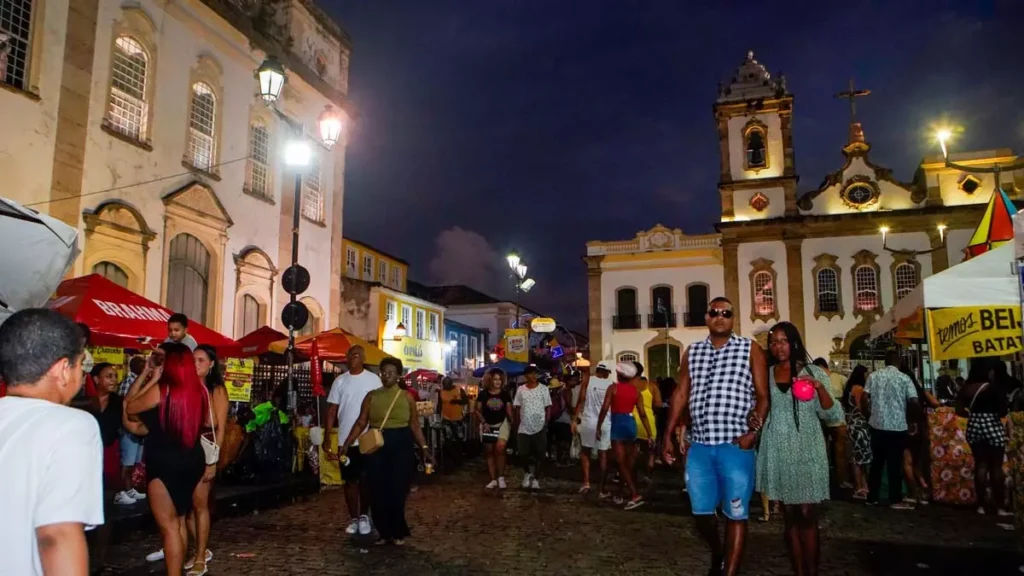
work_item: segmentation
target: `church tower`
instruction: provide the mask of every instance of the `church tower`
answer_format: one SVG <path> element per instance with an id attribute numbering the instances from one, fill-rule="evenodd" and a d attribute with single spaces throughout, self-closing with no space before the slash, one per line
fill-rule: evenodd
<path id="1" fill-rule="evenodd" d="M 797 180 L 792 140 L 792 115 L 793 97 L 787 90 L 784 76 L 773 78 L 764 65 L 758 62 L 750 51 L 727 86 L 720 85 L 718 97 L 713 109 L 717 124 L 721 161 L 719 189 L 722 204 L 721 221 L 770 219 L 797 214 Z"/>

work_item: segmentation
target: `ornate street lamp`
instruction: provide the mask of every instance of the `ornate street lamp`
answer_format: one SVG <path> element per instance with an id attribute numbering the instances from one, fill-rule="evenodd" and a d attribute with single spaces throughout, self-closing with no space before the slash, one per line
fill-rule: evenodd
<path id="1" fill-rule="evenodd" d="M 395 329 L 394 334 L 394 340 L 400 341 L 406 337 L 407 331 L 406 327 L 405 327 L 404 323 L 400 322 Z"/>
<path id="2" fill-rule="evenodd" d="M 286 79 L 284 66 L 273 56 L 268 56 L 256 71 L 256 75 L 259 85 L 260 95 L 267 104 L 271 104 L 275 102 L 280 98 Z"/>
<path id="3" fill-rule="evenodd" d="M 338 142 L 343 126 L 343 116 L 329 104 L 328 104 L 318 118 L 318 124 L 323 145 L 329 150 Z"/>
<path id="4" fill-rule="evenodd" d="M 536 282 L 531 278 L 527 278 L 528 267 L 516 252 L 512 252 L 505 258 L 511 271 L 511 276 L 514 281 L 516 290 L 516 308 L 515 327 L 519 329 L 520 319 L 520 297 L 521 293 L 527 292 L 535 286 Z"/>

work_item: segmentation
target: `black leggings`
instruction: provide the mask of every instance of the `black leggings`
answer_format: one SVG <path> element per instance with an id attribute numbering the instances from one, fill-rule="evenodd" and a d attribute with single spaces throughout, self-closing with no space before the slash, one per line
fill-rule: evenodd
<path id="1" fill-rule="evenodd" d="M 991 506 L 997 508 L 1003 508 L 1005 503 L 1004 499 L 1005 477 L 1003 470 L 1003 465 L 1006 447 L 993 445 L 985 442 L 974 442 L 970 446 L 975 462 L 975 483 L 977 504 L 983 507 L 986 503 L 986 492 L 990 489 L 992 498 Z"/>

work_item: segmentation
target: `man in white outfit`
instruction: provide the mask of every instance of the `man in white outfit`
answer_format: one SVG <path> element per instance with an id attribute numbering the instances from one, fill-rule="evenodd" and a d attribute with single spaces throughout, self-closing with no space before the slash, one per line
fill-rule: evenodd
<path id="1" fill-rule="evenodd" d="M 607 477 L 607 453 L 610 448 L 611 424 L 610 418 L 605 420 L 599 440 L 596 435 L 600 412 L 608 389 L 613 383 L 611 376 L 611 361 L 600 361 L 596 367 L 595 374 L 587 379 L 582 385 L 572 424 L 574 434 L 578 432 L 583 447 L 587 449 L 580 456 L 583 478 L 583 484 L 579 491 L 580 495 L 590 492 L 590 460 L 596 454 L 599 461 L 600 473 L 599 498 L 605 499 L 611 495 L 604 490 Z"/>

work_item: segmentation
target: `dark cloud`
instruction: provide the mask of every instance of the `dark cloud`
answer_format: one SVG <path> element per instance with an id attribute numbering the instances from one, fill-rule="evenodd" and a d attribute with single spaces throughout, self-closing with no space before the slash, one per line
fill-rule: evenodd
<path id="1" fill-rule="evenodd" d="M 429 264 L 430 275 L 433 283 L 441 285 L 463 284 L 489 294 L 496 295 L 500 286 L 499 280 L 506 275 L 505 270 L 498 267 L 504 262 L 499 252 L 479 233 L 456 226 L 439 233 L 435 241 L 436 252 Z"/>

